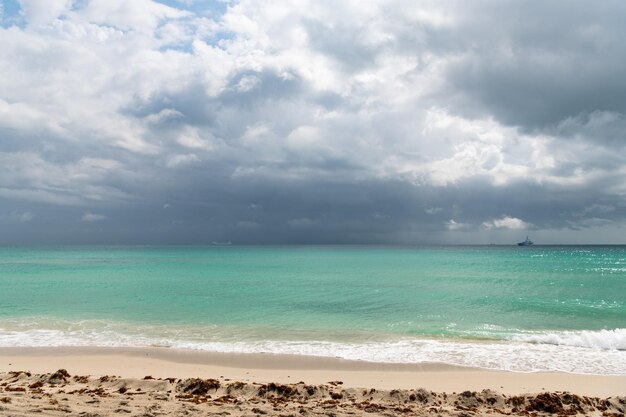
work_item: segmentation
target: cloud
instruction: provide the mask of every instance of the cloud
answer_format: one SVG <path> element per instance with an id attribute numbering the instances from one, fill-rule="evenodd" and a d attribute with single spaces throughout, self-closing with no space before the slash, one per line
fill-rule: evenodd
<path id="1" fill-rule="evenodd" d="M 576 221 L 569 221 L 571 227 L 577 230 L 587 228 L 595 228 L 609 226 L 615 224 L 612 220 L 604 218 L 593 217 L 587 218 Z"/>
<path id="2" fill-rule="evenodd" d="M 210 140 L 203 138 L 197 128 L 188 128 L 183 130 L 176 140 L 181 145 L 188 148 L 197 149 L 208 151 L 212 150 L 213 146 Z"/>
<path id="3" fill-rule="evenodd" d="M 236 223 L 236 227 L 237 229 L 250 230 L 255 230 L 260 228 L 262 225 L 258 223 L 253 221 L 245 220 L 241 220 Z"/>
<path id="4" fill-rule="evenodd" d="M 316 223 L 316 221 L 308 218 L 299 218 L 297 219 L 291 219 L 287 221 L 288 225 L 293 228 L 296 229 L 307 229 L 313 227 Z"/>
<path id="5" fill-rule="evenodd" d="M 188 154 L 181 154 L 169 155 L 166 157 L 165 164 L 168 168 L 176 168 L 180 166 L 187 165 L 200 161 L 199 157 L 192 153 Z"/>
<path id="6" fill-rule="evenodd" d="M 493 115 L 504 124 L 521 126 L 526 129 L 539 129 L 557 124 L 570 117 L 599 110 L 624 113 L 624 86 L 615 88 L 611 80 L 626 67 L 626 62 L 620 58 L 626 49 L 616 35 L 622 31 L 618 26 L 619 19 L 626 14 L 626 6 L 615 3 L 592 9 L 582 1 L 571 2 L 566 10 L 550 5 L 527 4 L 498 5 L 490 1 L 482 1 L 462 11 L 458 29 L 449 34 L 447 48 L 455 57 L 454 62 L 446 69 L 449 79 L 459 106 L 473 104 L 470 111 Z M 558 14 L 560 24 L 555 26 L 553 18 Z"/>
<path id="7" fill-rule="evenodd" d="M 612 205 L 608 205 L 602 204 L 594 203 L 582 209 L 577 215 L 583 216 L 591 214 L 606 214 L 611 213 L 616 211 L 616 207 Z"/>
<path id="8" fill-rule="evenodd" d="M 96 222 L 101 221 L 107 218 L 107 217 L 101 214 L 98 214 L 89 212 L 86 212 L 82 215 L 81 220 L 83 222 Z"/>
<path id="9" fill-rule="evenodd" d="M 430 215 L 434 215 L 441 212 L 443 209 L 440 207 L 428 207 L 424 209 L 424 212 Z"/>
<path id="10" fill-rule="evenodd" d="M 26 18 L 29 23 L 37 25 L 50 23 L 59 17 L 60 15 L 69 10 L 71 4 L 71 0 L 19 0 L 21 8 L 20 13 Z"/>
<path id="11" fill-rule="evenodd" d="M 471 225 L 467 223 L 460 223 L 454 220 L 455 219 L 451 219 L 446 222 L 445 223 L 447 229 L 451 231 L 455 231 L 468 229 L 472 226 Z"/>
<path id="12" fill-rule="evenodd" d="M 486 229 L 502 229 L 521 230 L 530 228 L 532 225 L 518 218 L 506 216 L 482 223 L 482 227 Z"/>
<path id="13" fill-rule="evenodd" d="M 42 236 L 64 236 L 65 242 L 81 236 L 72 227 L 77 215 L 95 207 L 111 227 L 91 234 L 102 242 L 236 240 L 243 242 L 445 242 L 465 238 L 452 231 L 472 230 L 472 239 L 497 239 L 509 230 L 546 230 L 569 241 L 621 238 L 607 234 L 607 221 L 617 228 L 626 222 L 626 158 L 623 135 L 626 125 L 624 24 L 626 6 L 616 2 L 596 4 L 575 0 L 565 8 L 547 3 L 508 3 L 480 0 L 470 6 L 452 1 L 316 2 L 314 8 L 302 1 L 266 5 L 249 0 L 218 6 L 204 3 L 104 0 L 86 2 L 22 0 L 19 20 L 3 21 L 0 40 L 0 200 L 7 213 L 27 207 L 41 219 L 53 211 L 58 221 L 36 222 Z M 173 231 L 166 228 L 178 219 L 186 219 Z M 19 233 L 7 231 L 8 242 Z"/>
<path id="14" fill-rule="evenodd" d="M 29 211 L 23 211 L 13 210 L 8 216 L 9 219 L 14 222 L 21 223 L 27 223 L 32 221 L 36 216 L 35 214 Z M 4 217 L 5 216 L 0 216 L 0 217 Z"/>
<path id="15" fill-rule="evenodd" d="M 129 2 L 122 0 L 96 0 L 89 2 L 85 8 L 79 11 L 82 18 L 97 24 L 108 25 L 130 31 L 137 31 L 141 33 L 149 33 L 153 32 L 161 21 L 168 19 L 177 19 L 189 16 L 188 12 L 182 10 L 167 6 L 158 2 L 147 0 L 136 0 Z"/>

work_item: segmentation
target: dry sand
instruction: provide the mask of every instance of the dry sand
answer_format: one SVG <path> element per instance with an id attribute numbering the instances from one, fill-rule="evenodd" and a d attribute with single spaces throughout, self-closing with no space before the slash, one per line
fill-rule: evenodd
<path id="1" fill-rule="evenodd" d="M 164 415 L 324 415 L 328 416 L 359 415 L 453 415 L 462 417 L 497 413 L 526 415 L 557 414 L 583 414 L 623 417 L 626 407 L 626 376 L 598 376 L 555 373 L 516 373 L 459 368 L 440 365 L 398 365 L 365 363 L 328 358 L 308 358 L 299 356 L 222 354 L 155 348 L 136 349 L 76 348 L 1 348 L 0 353 L 0 415 L 75 415 L 88 416 L 121 414 L 151 416 Z"/>

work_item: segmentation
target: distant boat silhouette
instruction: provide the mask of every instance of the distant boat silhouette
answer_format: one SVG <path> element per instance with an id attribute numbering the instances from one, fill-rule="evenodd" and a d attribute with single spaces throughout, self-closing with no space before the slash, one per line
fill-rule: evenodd
<path id="1" fill-rule="evenodd" d="M 221 242 L 217 241 L 213 241 L 211 244 L 215 246 L 228 246 L 232 245 L 232 243 L 231 241 Z"/>
<path id="2" fill-rule="evenodd" d="M 526 236 L 526 240 L 522 242 L 517 243 L 518 246 L 531 246 L 535 244 L 530 240 L 528 236 Z"/>

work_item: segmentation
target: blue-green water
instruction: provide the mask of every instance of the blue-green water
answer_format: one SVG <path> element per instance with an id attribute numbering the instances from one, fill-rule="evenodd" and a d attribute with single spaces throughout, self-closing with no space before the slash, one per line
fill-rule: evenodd
<path id="1" fill-rule="evenodd" d="M 0 346 L 102 345 L 107 346 L 139 346 L 154 345 L 219 351 L 293 353 L 387 362 L 439 362 L 523 371 L 544 370 L 596 373 L 626 374 L 626 247 L 351 247 L 337 246 L 229 247 L 114 247 L 0 248 Z"/>

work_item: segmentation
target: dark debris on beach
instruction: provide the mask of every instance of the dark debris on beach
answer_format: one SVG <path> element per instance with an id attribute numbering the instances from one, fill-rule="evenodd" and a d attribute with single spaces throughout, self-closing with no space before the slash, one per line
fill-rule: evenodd
<path id="1" fill-rule="evenodd" d="M 264 384 L 216 379 L 191 378 L 187 379 L 145 377 L 141 379 L 127 379 L 114 376 L 72 376 L 64 369 L 52 373 L 39 375 L 21 371 L 0 373 L 0 416 L 64 416 L 95 417 L 119 414 L 133 416 L 153 417 L 166 415 L 274 416 L 288 417 L 301 416 L 428 416 L 439 417 L 448 416 L 465 417 L 495 415 L 507 415 L 537 417 L 549 415 L 566 416 L 583 415 L 609 417 L 624 417 L 626 410 L 626 396 L 605 398 L 582 396 L 567 392 L 547 392 L 509 396 L 490 390 L 455 393 L 438 393 L 422 389 L 394 390 L 389 391 L 370 389 L 342 388 L 339 380 L 320 385 L 268 383 Z"/>

